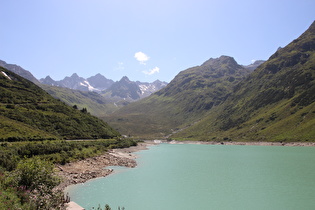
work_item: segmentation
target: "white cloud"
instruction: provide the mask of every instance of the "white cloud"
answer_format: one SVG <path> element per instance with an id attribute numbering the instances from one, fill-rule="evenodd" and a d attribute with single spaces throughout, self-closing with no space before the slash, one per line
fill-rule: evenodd
<path id="1" fill-rule="evenodd" d="M 160 69 L 157 67 L 154 68 L 148 71 L 142 71 L 143 73 L 147 75 L 151 75 L 157 73 L 159 73 Z"/>
<path id="2" fill-rule="evenodd" d="M 146 65 L 146 61 L 148 61 L 150 57 L 145 54 L 142 52 L 139 52 L 135 53 L 134 57 L 141 63 L 139 64 Z"/>

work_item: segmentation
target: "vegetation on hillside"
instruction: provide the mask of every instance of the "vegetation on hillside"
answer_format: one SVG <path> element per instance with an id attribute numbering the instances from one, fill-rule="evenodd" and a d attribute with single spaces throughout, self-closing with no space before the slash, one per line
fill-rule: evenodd
<path id="1" fill-rule="evenodd" d="M 63 138 L 67 139 L 90 138 L 111 138 L 120 135 L 117 131 L 113 129 L 103 121 L 89 114 L 86 109 L 78 110 L 72 107 L 66 105 L 62 102 L 54 98 L 33 83 L 1 67 L 0 68 L 0 141 L 7 141 L 51 139 L 58 139 Z"/>
<path id="2" fill-rule="evenodd" d="M 186 130 L 173 136 L 177 138 L 183 139 L 222 140 L 245 141 L 249 140 L 264 141 L 314 141 L 315 131 L 315 42 L 315 21 L 307 31 L 284 48 L 278 50 L 270 59 L 255 70 L 252 74 L 239 84 L 235 88 L 233 92 L 222 105 L 208 113 L 208 116 L 200 122 Z"/>
<path id="3" fill-rule="evenodd" d="M 0 209 L 63 209 L 64 199 L 63 192 L 53 189 L 62 181 L 55 175 L 54 168 L 54 163 L 63 164 L 69 162 L 99 155 L 109 149 L 135 146 L 137 142 L 126 139 L 122 140 L 114 139 L 105 139 L 107 140 L 71 141 L 43 141 L 21 142 L 6 142 L 0 143 Z"/>

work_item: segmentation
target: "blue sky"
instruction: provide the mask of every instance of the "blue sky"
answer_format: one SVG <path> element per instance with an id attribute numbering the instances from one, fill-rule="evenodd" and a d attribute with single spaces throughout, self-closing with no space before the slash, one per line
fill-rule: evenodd
<path id="1" fill-rule="evenodd" d="M 224 55 L 232 56 L 240 64 L 248 65 L 254 60 L 267 59 L 276 51 L 279 46 L 283 47 L 304 32 L 315 19 L 315 0 L 266 0 L 262 1 L 248 0 L 144 0 L 0 0 L 1 11 L 0 16 L 0 59 L 10 63 L 17 64 L 28 70 L 38 79 L 49 75 L 57 81 L 75 73 L 85 78 L 100 73 L 106 77 L 117 81 L 123 76 L 127 76 L 134 81 L 151 82 L 157 79 L 169 82 L 181 71 L 193 66 L 200 65 L 209 58 L 214 58 Z"/>

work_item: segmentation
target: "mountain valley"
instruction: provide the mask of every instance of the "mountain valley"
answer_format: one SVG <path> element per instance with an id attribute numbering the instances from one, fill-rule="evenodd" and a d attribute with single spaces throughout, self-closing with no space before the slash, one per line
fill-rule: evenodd
<path id="1" fill-rule="evenodd" d="M 225 56 L 215 59 L 210 59 L 200 66 L 191 68 L 181 72 L 163 89 L 142 100 L 129 105 L 120 109 L 109 116 L 108 120 L 110 124 L 124 134 L 147 138 L 151 136 L 158 137 L 166 137 L 179 140 L 238 141 L 314 141 L 315 131 L 315 86 L 314 82 L 315 76 L 315 21 L 307 31 L 284 48 L 279 48 L 267 61 L 262 63 L 253 71 L 237 64 L 233 58 Z"/>
<path id="2" fill-rule="evenodd" d="M 315 75 L 315 22 L 302 35 L 283 48 L 279 48 L 267 61 L 259 60 L 250 65 L 239 65 L 233 58 L 225 55 L 218 58 L 211 58 L 200 65 L 182 71 L 168 84 L 158 80 L 152 83 L 134 82 L 125 76 L 119 81 L 115 82 L 100 74 L 84 79 L 76 74 L 59 81 L 55 81 L 48 76 L 44 79 L 38 80 L 27 71 L 16 65 L 7 64 L 1 60 L 1 65 L 25 77 L 41 87 L 52 96 L 78 109 L 87 111 L 107 122 L 122 134 L 136 138 L 147 139 L 163 138 L 181 140 L 230 141 L 314 141 L 315 115 L 314 105 L 315 97 L 314 81 Z M 2 80 L 7 79 L 3 73 Z M 11 74 L 3 69 L 6 74 Z"/>

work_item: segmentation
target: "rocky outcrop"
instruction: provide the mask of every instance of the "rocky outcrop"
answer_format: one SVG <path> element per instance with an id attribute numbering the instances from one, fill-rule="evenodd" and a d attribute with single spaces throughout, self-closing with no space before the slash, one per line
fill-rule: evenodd
<path id="1" fill-rule="evenodd" d="M 105 167 L 110 166 L 123 166 L 132 168 L 136 166 L 135 155 L 131 154 L 110 152 L 100 156 L 74 162 L 63 165 L 57 165 L 56 167 L 58 175 L 63 179 L 63 183 L 57 187 L 63 189 L 68 186 L 74 184 L 83 183 L 91 179 L 106 176 L 112 173 L 114 171 L 111 169 L 105 169 Z"/>

